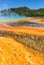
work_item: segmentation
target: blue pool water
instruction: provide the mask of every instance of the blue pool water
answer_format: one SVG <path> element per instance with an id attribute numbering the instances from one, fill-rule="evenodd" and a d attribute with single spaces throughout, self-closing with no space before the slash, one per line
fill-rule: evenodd
<path id="1" fill-rule="evenodd" d="M 22 16 L 15 13 L 11 13 L 10 15 L 7 14 L 6 16 L 2 14 L 0 14 L 0 21 L 12 20 L 21 20 L 27 18 L 24 16 Z"/>
<path id="2" fill-rule="evenodd" d="M 0 23 L 3 23 L 4 21 L 11 20 L 23 20 L 27 18 L 28 17 L 17 15 L 19 14 L 14 13 L 13 15 L 13 12 L 10 16 L 8 15 L 5 16 L 1 14 L 0 17 Z M 25 23 L 19 23 L 21 24 L 17 23 L 11 23 L 7 25 L 14 26 L 25 26 L 38 27 L 44 27 L 44 24 L 41 24 L 33 22 L 29 22 Z M 1 17 L 1 15 L 2 15 L 2 16 Z"/>
<path id="3" fill-rule="evenodd" d="M 7 25 L 14 26 L 26 26 L 37 27 L 44 27 L 44 24 L 41 24 L 33 22 L 27 22 L 23 23 L 10 23 Z"/>
<path id="4" fill-rule="evenodd" d="M 0 17 L 0 21 L 12 20 L 20 20 L 25 19 L 25 17 L 19 16 L 15 17 L 17 16 L 3 16 L 5 17 Z"/>

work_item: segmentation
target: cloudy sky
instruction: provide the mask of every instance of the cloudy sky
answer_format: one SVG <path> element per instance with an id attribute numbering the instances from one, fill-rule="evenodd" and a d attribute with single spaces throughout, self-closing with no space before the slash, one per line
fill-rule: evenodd
<path id="1" fill-rule="evenodd" d="M 29 8 L 33 9 L 44 8 L 44 0 L 0 0 L 0 10 L 5 9 L 11 8 L 15 8 L 19 7 L 26 6 Z"/>

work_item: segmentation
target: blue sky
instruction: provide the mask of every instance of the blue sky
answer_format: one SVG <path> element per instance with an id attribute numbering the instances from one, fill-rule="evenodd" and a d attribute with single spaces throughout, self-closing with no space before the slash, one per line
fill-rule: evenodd
<path id="1" fill-rule="evenodd" d="M 44 8 L 44 0 L 0 0 L 0 10 L 10 8 L 14 8 L 18 7 L 27 6 L 29 8 L 33 9 Z"/>

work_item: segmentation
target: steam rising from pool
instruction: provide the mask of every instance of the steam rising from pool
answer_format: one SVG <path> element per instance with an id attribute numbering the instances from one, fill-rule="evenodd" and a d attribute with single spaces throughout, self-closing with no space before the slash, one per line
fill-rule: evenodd
<path id="1" fill-rule="evenodd" d="M 25 16 L 22 16 L 11 10 L 13 9 L 9 8 L 11 9 L 8 9 L 8 5 L 9 4 L 5 3 L 3 5 L 3 9 L 4 10 L 0 11 L 0 21 L 11 20 L 19 20 L 20 18 L 20 20 L 25 18 Z"/>
<path id="2" fill-rule="evenodd" d="M 27 18 L 25 16 L 21 16 L 15 13 L 8 14 L 8 12 L 5 16 L 5 14 L 1 14 L 0 12 L 0 21 L 11 20 L 21 20 Z"/>
<path id="3" fill-rule="evenodd" d="M 9 10 L 4 9 L 6 10 L 0 11 L 0 23 L 3 23 L 4 21 L 11 20 L 22 20 L 27 18 L 24 16 L 22 16 L 14 12 L 10 12 L 12 11 L 8 9 Z"/>

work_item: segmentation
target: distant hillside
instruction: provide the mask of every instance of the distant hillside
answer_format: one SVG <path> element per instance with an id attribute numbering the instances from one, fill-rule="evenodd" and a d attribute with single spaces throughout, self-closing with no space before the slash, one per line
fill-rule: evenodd
<path id="1" fill-rule="evenodd" d="M 5 16 L 10 15 L 8 16 L 12 15 L 16 15 L 14 14 L 16 13 L 23 16 L 32 17 L 44 17 L 44 8 L 41 8 L 37 10 L 33 10 L 26 7 L 21 7 L 17 8 L 11 8 L 7 10 L 4 10 L 0 11 L 0 15 L 3 16 Z"/>

